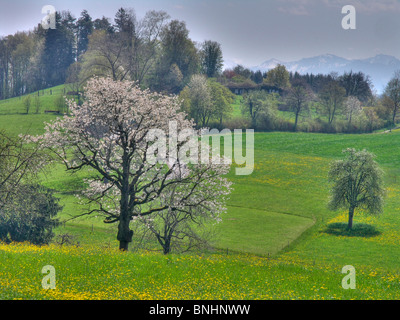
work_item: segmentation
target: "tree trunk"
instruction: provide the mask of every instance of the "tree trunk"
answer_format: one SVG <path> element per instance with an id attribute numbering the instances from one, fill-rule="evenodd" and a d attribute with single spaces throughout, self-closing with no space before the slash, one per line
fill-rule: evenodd
<path id="1" fill-rule="evenodd" d="M 299 114 L 296 112 L 295 117 L 295 122 L 293 131 L 296 132 L 297 129 L 298 119 Z"/>
<path id="2" fill-rule="evenodd" d="M 121 219 L 118 226 L 118 232 L 117 239 L 120 243 L 119 249 L 122 251 L 127 251 L 128 249 L 129 243 L 132 242 L 133 233 L 134 232 L 129 229 L 129 225 L 130 219 L 125 218 L 121 218 Z"/>
<path id="3" fill-rule="evenodd" d="M 354 208 L 352 207 L 349 208 L 349 213 L 348 228 L 351 229 L 352 229 L 353 224 Z"/>
<path id="4" fill-rule="evenodd" d="M 130 165 L 128 160 L 128 156 L 124 153 L 123 160 L 123 174 L 124 176 L 122 184 L 123 186 L 121 191 L 120 210 L 120 215 L 118 229 L 117 240 L 120 241 L 120 250 L 127 251 L 129 243 L 132 242 L 133 232 L 129 227 L 130 221 L 131 219 L 129 209 L 129 169 Z"/>
<path id="5" fill-rule="evenodd" d="M 128 251 L 129 243 L 125 241 L 120 241 L 119 250 L 124 251 Z"/>
<path id="6" fill-rule="evenodd" d="M 171 251 L 171 239 L 166 239 L 166 240 L 163 246 L 163 251 L 164 255 L 166 255 L 170 253 Z"/>

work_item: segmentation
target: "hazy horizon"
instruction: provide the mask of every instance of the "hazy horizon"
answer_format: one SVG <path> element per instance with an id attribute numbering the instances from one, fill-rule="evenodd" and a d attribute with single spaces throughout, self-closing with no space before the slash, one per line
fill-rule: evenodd
<path id="1" fill-rule="evenodd" d="M 66 1 L 56 0 L 16 0 L 11 2 L 0 0 L 0 35 L 4 36 L 15 32 L 32 30 L 44 16 L 40 11 L 44 5 L 53 5 L 58 11 L 69 10 L 77 19 L 85 8 L 94 19 L 104 16 L 112 20 L 119 7 L 133 8 L 139 20 L 149 10 L 163 10 L 169 13 L 171 18 L 185 21 L 191 37 L 194 41 L 214 40 L 221 43 L 224 55 L 225 64 L 241 64 L 248 67 L 256 66 L 267 60 L 274 58 L 283 61 L 294 61 L 304 58 L 313 57 L 325 54 L 331 54 L 348 59 L 360 59 L 373 57 L 378 54 L 386 54 L 400 59 L 400 22 L 398 18 L 400 11 L 400 2 L 395 0 L 374 1 L 370 0 L 361 1 L 327 0 L 250 0 L 246 1 L 234 0 L 148 0 L 144 1 L 122 0 L 111 1 L 77 0 Z M 344 30 L 340 24 L 344 16 L 341 12 L 343 5 L 352 4 L 356 9 L 356 30 Z"/>
<path id="2" fill-rule="evenodd" d="M 271 58 L 263 61 L 259 64 L 255 66 L 246 66 L 244 67 L 252 68 L 257 67 L 266 62 L 273 60 L 275 60 L 282 63 L 291 63 L 299 61 L 305 59 L 309 59 L 316 58 L 324 56 L 334 56 L 338 58 L 345 59 L 349 61 L 354 61 L 365 60 L 373 58 L 379 56 L 385 56 L 392 57 L 400 61 L 400 59 L 392 55 L 382 54 L 376 54 L 372 56 L 364 58 L 348 58 L 329 53 L 324 53 L 322 54 L 304 57 L 294 60 L 284 60 L 274 57 L 276 58 Z"/>

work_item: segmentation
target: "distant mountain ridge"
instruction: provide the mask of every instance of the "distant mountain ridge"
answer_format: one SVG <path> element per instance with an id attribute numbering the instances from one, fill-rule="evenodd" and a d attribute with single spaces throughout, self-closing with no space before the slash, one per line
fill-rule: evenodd
<path id="1" fill-rule="evenodd" d="M 400 69 L 400 60 L 392 56 L 388 55 L 380 54 L 370 58 L 364 59 L 356 59 L 352 60 L 340 57 L 330 54 L 326 54 L 308 58 L 304 58 L 300 60 L 291 62 L 285 62 L 275 59 L 271 59 L 264 62 L 258 66 L 255 66 L 249 69 L 256 71 L 256 70 L 267 71 L 275 67 L 279 64 L 285 65 L 289 72 L 297 72 L 301 74 L 311 73 L 316 74 L 328 74 L 332 72 L 336 72 L 340 75 L 351 70 L 354 72 L 362 72 L 370 77 L 375 89 L 378 94 L 382 93 L 387 84 L 393 76 L 395 71 Z"/>

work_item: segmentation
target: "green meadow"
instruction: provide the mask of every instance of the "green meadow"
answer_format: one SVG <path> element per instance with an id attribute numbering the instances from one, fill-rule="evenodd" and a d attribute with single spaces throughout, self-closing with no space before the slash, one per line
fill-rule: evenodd
<path id="1" fill-rule="evenodd" d="M 105 225 L 98 216 L 68 219 L 83 212 L 73 192 L 83 187 L 84 172 L 74 175 L 67 174 L 61 165 L 50 166 L 41 177 L 41 184 L 54 189 L 64 208 L 59 218 L 65 222 L 56 230 L 56 234 L 72 234 L 79 246 L 61 246 L 55 243 L 45 247 L 37 247 L 27 244 L 0 245 L 0 299 L 399 299 L 400 293 L 400 200 L 399 194 L 400 170 L 400 131 L 358 135 L 291 133 L 282 132 L 255 133 L 255 164 L 253 173 L 248 176 L 236 176 L 234 164 L 228 177 L 233 183 L 233 191 L 221 223 L 216 226 L 216 236 L 213 243 L 214 249 L 207 252 L 165 256 L 160 253 L 133 250 L 127 253 L 117 252 L 116 226 Z M 376 160 L 385 171 L 386 202 L 383 214 L 375 217 L 356 211 L 355 228 L 359 233 L 349 234 L 333 227 L 346 222 L 346 212 L 332 212 L 327 209 L 329 190 L 327 175 L 330 161 L 341 158 L 342 150 L 349 147 L 368 150 L 376 154 Z M 56 95 L 43 95 L 43 106 L 39 113 L 24 114 L 23 101 L 17 98 L 0 102 L 0 128 L 14 134 L 26 133 L 37 134 L 43 132 L 44 123 L 58 116 L 43 112 L 53 108 Z M 52 264 L 57 270 L 57 289 L 45 291 L 41 287 L 41 267 Z M 356 290 L 345 290 L 340 286 L 344 275 L 340 272 L 346 264 L 356 268 L 357 286 Z M 235 116 L 240 117 L 238 99 L 234 107 Z"/>

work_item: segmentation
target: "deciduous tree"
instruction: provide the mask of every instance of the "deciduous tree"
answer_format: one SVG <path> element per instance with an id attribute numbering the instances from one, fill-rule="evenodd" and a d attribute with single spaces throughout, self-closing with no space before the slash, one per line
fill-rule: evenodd
<path id="1" fill-rule="evenodd" d="M 280 64 L 279 63 L 276 67 L 268 71 L 267 74 L 266 78 L 264 81 L 267 85 L 274 86 L 283 90 L 286 89 L 290 87 L 290 80 L 289 82 L 290 75 L 285 66 Z"/>
<path id="2" fill-rule="evenodd" d="M 346 72 L 341 76 L 339 78 L 339 83 L 345 88 L 347 97 L 354 96 L 358 98 L 361 102 L 367 102 L 372 96 L 372 89 L 371 91 L 372 83 L 370 78 L 361 72 L 357 72 L 349 71 L 351 72 Z"/>
<path id="3" fill-rule="evenodd" d="M 295 122 L 293 131 L 296 131 L 299 117 L 301 113 L 308 110 L 308 103 L 312 100 L 313 96 L 312 91 L 305 81 L 299 79 L 293 81 L 291 87 L 287 91 L 286 102 L 290 109 L 294 112 L 295 116 Z"/>
<path id="4" fill-rule="evenodd" d="M 218 42 L 207 40 L 202 45 L 200 53 L 201 65 L 203 74 L 210 78 L 217 77 L 221 73 L 223 65 L 223 56 L 221 46 Z"/>
<path id="5" fill-rule="evenodd" d="M 396 122 L 396 118 L 399 110 L 400 104 L 400 71 L 396 71 L 394 76 L 389 82 L 386 87 L 383 96 L 383 105 L 389 110 L 391 114 L 391 118 L 393 126 L 395 126 Z"/>
<path id="6" fill-rule="evenodd" d="M 179 252 L 184 252 L 193 249 L 204 249 L 211 234 L 210 230 L 210 224 L 217 223 L 221 221 L 220 213 L 226 210 L 224 202 L 225 197 L 229 194 L 229 188 L 223 180 L 215 180 L 216 176 L 211 175 L 199 182 L 195 192 L 196 196 L 190 195 L 193 191 L 191 187 L 186 183 L 176 185 L 167 192 L 161 200 L 168 208 L 165 210 L 157 212 L 151 216 L 139 217 L 137 222 L 142 223 L 149 229 L 163 249 L 163 254 L 169 254 L 173 248 Z M 187 173 L 187 167 L 181 165 L 179 169 L 175 170 L 177 179 L 183 179 Z M 187 197 L 188 199 L 185 206 L 181 206 L 177 211 L 173 209 L 181 199 Z M 218 184 L 209 184 L 209 180 Z M 213 205 L 213 211 L 207 206 Z"/>
<path id="7" fill-rule="evenodd" d="M 327 115 L 329 124 L 332 124 L 338 111 L 342 108 L 345 97 L 346 90 L 336 81 L 332 80 L 325 85 L 319 94 L 320 102 L 323 108 L 324 113 Z"/>
<path id="8" fill-rule="evenodd" d="M 362 105 L 358 98 L 354 96 L 351 96 L 347 97 L 344 103 L 344 110 L 347 116 L 349 123 L 350 124 L 351 124 L 353 117 L 361 113 L 362 109 Z"/>
<path id="9" fill-rule="evenodd" d="M 377 214 L 382 212 L 383 208 L 383 199 L 385 192 L 382 179 L 383 173 L 376 161 L 374 160 L 375 156 L 371 153 L 365 150 L 359 151 L 350 148 L 343 151 L 346 157 L 342 160 L 337 160 L 331 163 L 329 174 L 329 181 L 333 183 L 329 205 L 332 210 L 343 209 L 348 209 L 348 228 L 351 229 L 353 225 L 353 220 L 355 209 L 363 209 L 372 214 Z"/>
<path id="10" fill-rule="evenodd" d="M 131 64 L 129 47 L 127 43 L 123 41 L 119 41 L 117 37 L 103 30 L 95 30 L 89 37 L 89 46 L 87 51 L 82 60 L 82 69 L 80 77 L 82 82 L 94 76 L 110 77 L 114 80 L 122 80 L 126 79 L 130 72 Z"/>
<path id="11" fill-rule="evenodd" d="M 243 105 L 243 112 L 249 115 L 251 119 L 253 128 L 257 128 L 260 117 L 263 116 L 270 118 L 274 116 L 274 112 L 277 107 L 277 97 L 275 93 L 268 93 L 263 90 L 253 90 L 248 93 L 244 96 Z"/>
<path id="12" fill-rule="evenodd" d="M 163 28 L 160 37 L 160 55 L 157 64 L 155 75 L 152 86 L 156 91 L 164 91 L 168 85 L 167 78 L 169 74 L 171 66 L 174 64 L 178 67 L 183 76 L 183 82 L 178 90 L 174 92 L 169 92 L 177 94 L 190 80 L 192 75 L 199 73 L 199 60 L 198 53 L 193 41 L 189 37 L 189 32 L 186 27 L 186 23 L 178 20 L 173 20 Z"/>
<path id="13" fill-rule="evenodd" d="M 65 165 L 67 170 L 74 172 L 89 167 L 96 173 L 87 181 L 88 187 L 84 194 L 88 201 L 88 214 L 96 213 L 105 215 L 104 223 L 118 223 L 118 232 L 117 236 L 121 250 L 127 250 L 133 236 L 130 224 L 133 218 L 144 217 L 166 210 L 179 211 L 190 210 L 191 207 L 199 207 L 211 214 L 217 214 L 215 199 L 202 198 L 199 189 L 214 186 L 223 189 L 230 185 L 221 175 L 229 171 L 229 166 L 210 163 L 189 163 L 183 177 L 175 173 L 181 167 L 177 157 L 188 153 L 186 139 L 178 139 L 174 131 L 192 132 L 194 124 L 186 119 L 187 115 L 180 111 L 181 107 L 178 97 L 162 95 L 138 88 L 132 81 L 114 81 L 108 78 L 94 78 L 88 82 L 85 93 L 85 100 L 81 107 L 74 102 L 70 103 L 71 116 L 59 119 L 47 125 L 45 134 L 34 139 L 41 142 L 42 147 L 51 150 Z M 156 133 L 165 137 L 169 147 L 167 151 L 150 138 Z M 172 203 L 164 201 L 176 186 L 190 192 L 179 193 Z M 149 161 L 154 155 L 159 161 Z M 167 165 L 167 158 L 172 161 Z"/>
<path id="14" fill-rule="evenodd" d="M 210 120 L 214 114 L 214 110 L 212 102 L 211 90 L 208 85 L 207 78 L 203 75 L 193 75 L 189 83 L 182 92 L 181 97 L 184 101 L 185 110 L 189 115 L 195 122 L 199 127 L 207 127 Z"/>

